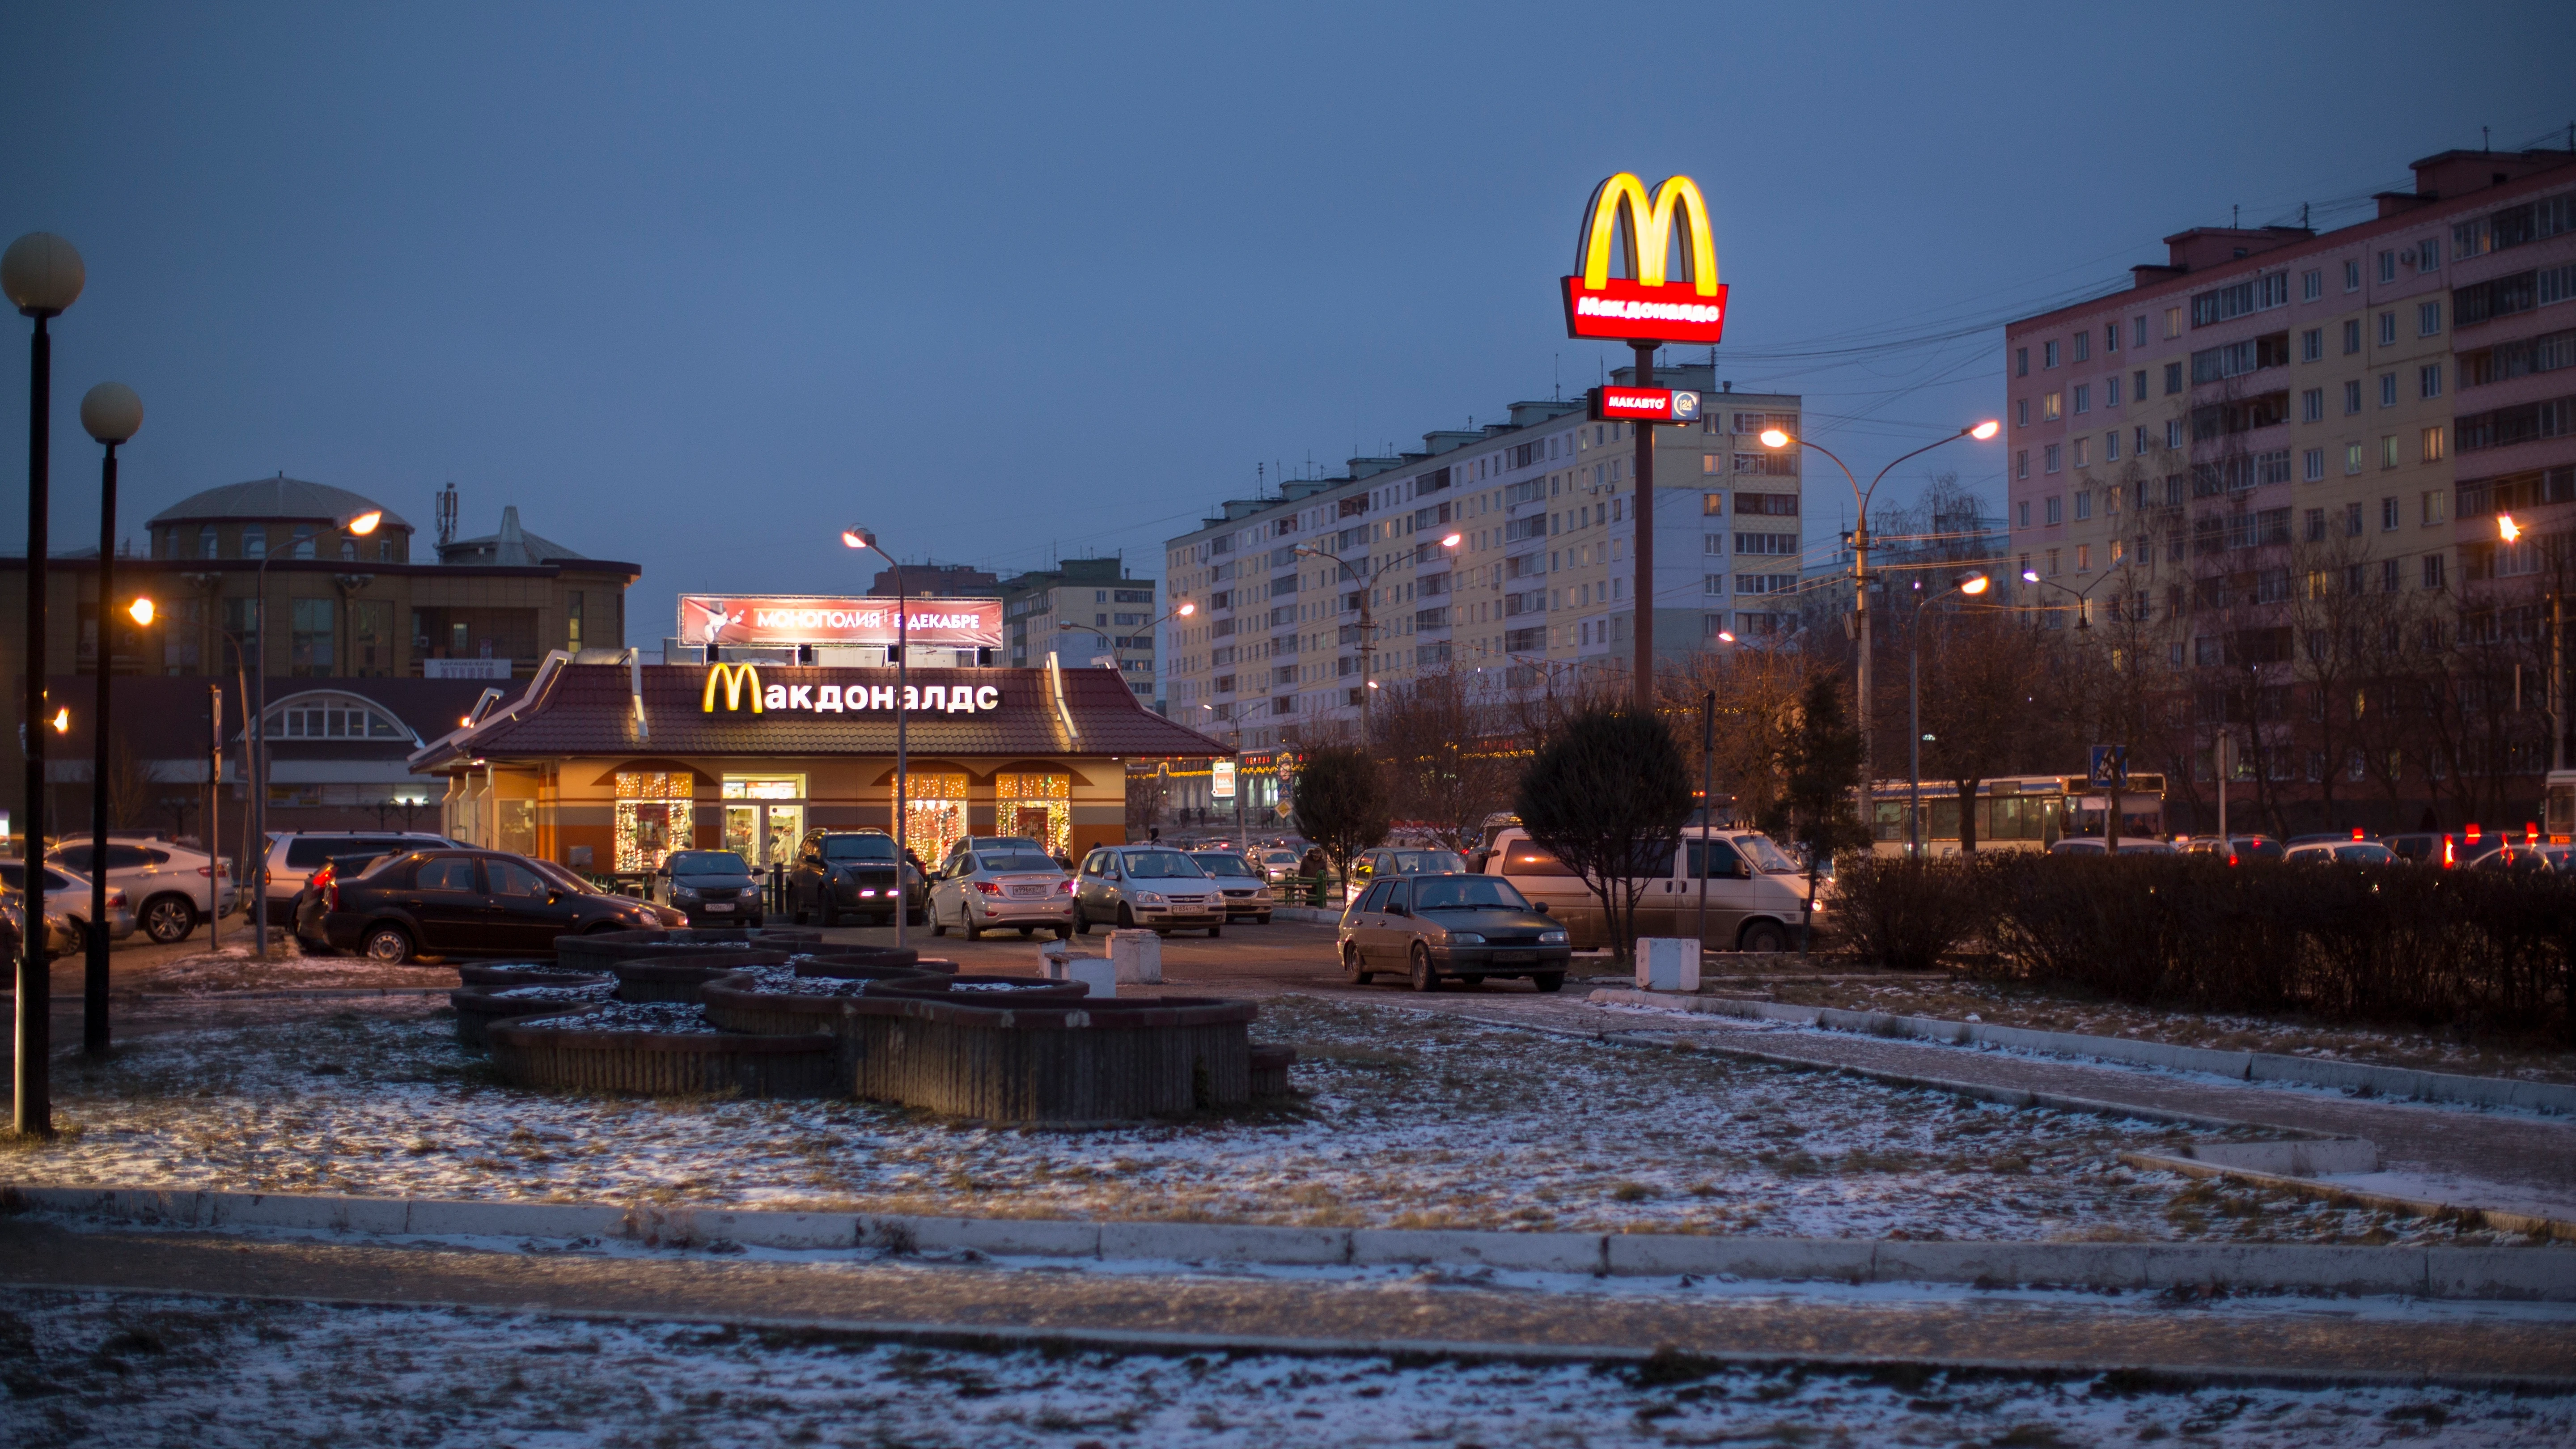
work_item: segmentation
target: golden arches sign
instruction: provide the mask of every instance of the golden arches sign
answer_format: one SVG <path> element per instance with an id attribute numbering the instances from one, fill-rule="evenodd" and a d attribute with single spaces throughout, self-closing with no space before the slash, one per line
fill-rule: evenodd
<path id="1" fill-rule="evenodd" d="M 1720 280 L 1713 230 L 1705 198 L 1690 176 L 1671 176 L 1651 192 L 1637 175 L 1621 171 L 1599 183 L 1591 197 L 1578 247 L 1577 274 L 1562 279 L 1570 336 L 1654 341 L 1715 343 L 1721 339 L 1726 288 Z M 1669 257 L 1677 225 L 1689 278 L 1672 280 Z M 1613 249 L 1625 240 L 1626 279 L 1610 276 Z M 1627 224 L 1623 234 L 1619 223 L 1623 210 Z"/>
<path id="2" fill-rule="evenodd" d="M 710 666 L 706 677 L 702 700 L 702 712 L 715 713 L 719 686 L 723 689 L 726 711 L 743 710 L 747 694 L 749 711 L 756 714 L 764 712 L 761 680 L 756 666 L 746 663 L 730 663 L 720 662 Z"/>

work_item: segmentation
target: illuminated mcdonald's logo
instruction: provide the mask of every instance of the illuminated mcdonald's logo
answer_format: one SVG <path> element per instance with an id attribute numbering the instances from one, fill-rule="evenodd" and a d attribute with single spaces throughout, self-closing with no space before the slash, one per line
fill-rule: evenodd
<path id="1" fill-rule="evenodd" d="M 1562 279 L 1569 336 L 1647 341 L 1716 343 L 1721 340 L 1727 288 L 1720 282 L 1713 231 L 1704 197 L 1691 177 L 1675 175 L 1650 193 L 1640 178 L 1624 171 L 1601 182 L 1589 202 L 1576 260 L 1577 273 Z M 1670 254 L 1678 224 L 1687 278 L 1670 278 Z M 1613 248 L 1622 248 L 1627 278 L 1610 276 Z"/>
<path id="2" fill-rule="evenodd" d="M 702 698 L 702 712 L 715 713 L 719 685 L 723 690 L 726 710 L 738 712 L 744 708 L 747 694 L 748 710 L 753 713 L 763 713 L 762 685 L 757 668 L 753 664 L 718 662 L 709 667 Z"/>

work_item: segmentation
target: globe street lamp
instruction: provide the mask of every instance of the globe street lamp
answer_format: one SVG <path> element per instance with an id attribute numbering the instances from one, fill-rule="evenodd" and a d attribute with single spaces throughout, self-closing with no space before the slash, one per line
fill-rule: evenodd
<path id="1" fill-rule="evenodd" d="M 137 394 L 121 383 L 101 382 L 84 395 L 79 412 L 84 429 L 102 445 L 101 512 L 96 614 L 97 630 L 92 772 L 91 930 L 87 932 L 84 983 L 84 1055 L 104 1057 L 109 1049 L 109 944 L 107 934 L 107 788 L 112 666 L 111 601 L 114 597 L 114 549 L 117 494 L 117 449 L 140 428 L 144 410 Z M 141 600 L 133 611 L 138 622 L 148 623 L 152 611 L 148 600 Z"/>
<path id="2" fill-rule="evenodd" d="M 895 693 L 897 737 L 893 836 L 897 847 L 895 924 L 897 950 L 906 945 L 909 909 L 908 784 L 908 613 L 905 576 L 901 565 L 880 547 L 875 534 L 855 524 L 843 530 L 840 538 L 847 549 L 870 551 L 885 559 L 896 578 L 898 638 L 895 652 L 898 677 Z"/>
<path id="3" fill-rule="evenodd" d="M 1908 854 L 1910 858 L 1919 858 L 1922 851 L 1921 831 L 1920 744 L 1924 738 L 1921 730 L 1919 711 L 1919 642 L 1923 609 L 1931 602 L 1955 592 L 1972 597 L 1983 594 L 1990 586 L 1991 580 L 1985 574 L 1975 574 L 1917 600 L 1909 636 L 1909 780 Z"/>
<path id="4" fill-rule="evenodd" d="M 1988 441 L 2000 432 L 2000 423 L 1990 419 L 1964 428 L 1898 457 L 1882 468 L 1865 490 L 1847 465 L 1833 452 L 1805 438 L 1794 438 L 1777 427 L 1762 430 L 1757 439 L 1767 448 L 1777 450 L 1795 444 L 1819 452 L 1837 464 L 1853 487 L 1856 503 L 1855 529 L 1853 535 L 1856 632 L 1858 647 L 1856 683 L 1857 709 L 1862 747 L 1862 811 L 1866 825 L 1871 737 L 1871 635 L 1867 603 L 1869 580 L 1867 565 L 1868 550 L 1867 507 L 1876 487 L 1896 466 L 1933 449 L 1964 438 Z"/>
<path id="5" fill-rule="evenodd" d="M 268 872 L 265 855 L 268 764 L 265 747 L 266 618 L 265 571 L 278 554 L 263 543 L 261 562 L 255 572 L 253 602 L 253 661 L 260 667 L 248 671 L 247 683 L 255 694 L 247 703 L 245 724 L 249 747 L 249 845 L 260 857 L 245 862 L 253 877 L 252 924 L 257 958 L 265 960 L 268 953 Z M 384 519 L 382 509 L 366 508 L 335 516 L 332 532 L 354 537 L 371 535 Z"/>
<path id="6" fill-rule="evenodd" d="M 14 1096 L 13 1125 L 20 1134 L 52 1137 L 48 1067 L 50 1047 L 50 961 L 42 919 L 45 806 L 45 739 L 38 722 L 45 714 L 47 569 L 49 484 L 50 339 L 48 320 L 68 309 L 82 292 L 86 273 L 77 251 L 61 237 L 36 231 L 16 239 L 0 257 L 0 290 L 32 323 L 29 401 L 26 651 L 23 711 L 26 767 L 23 829 L 28 876 L 27 919 L 15 972 Z"/>

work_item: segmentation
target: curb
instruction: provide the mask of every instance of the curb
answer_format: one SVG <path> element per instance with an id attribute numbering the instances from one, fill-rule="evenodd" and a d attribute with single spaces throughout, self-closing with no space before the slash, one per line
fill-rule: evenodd
<path id="1" fill-rule="evenodd" d="M 719 1243 L 786 1249 L 874 1249 L 895 1253 L 971 1251 L 992 1256 L 1322 1266 L 1438 1264 L 1600 1276 L 1693 1276 L 1767 1280 L 2073 1287 L 2150 1291 L 2218 1283 L 2243 1289 L 2428 1298 L 2576 1302 L 2576 1253 L 2537 1248 L 2399 1248 L 2269 1244 L 1953 1242 L 1248 1226 L 1174 1222 L 924 1217 L 778 1210 L 425 1200 L 58 1186 L 0 1187 L 0 1212 L 44 1212 L 185 1228 L 260 1228 L 398 1235 L 533 1238 L 612 1237 L 669 1249 Z"/>
<path id="2" fill-rule="evenodd" d="M 2226 1178 L 2331 1201 L 2346 1201 L 2366 1207 L 2424 1217 L 2450 1216 L 2481 1221 L 2493 1229 L 2576 1242 L 2576 1221 L 2361 1189 L 2322 1178 L 2268 1170 L 2204 1158 L 2181 1158 L 2146 1152 L 2124 1151 L 2117 1154 L 2119 1161 L 2141 1169 L 2173 1172 L 2201 1179 Z"/>
<path id="3" fill-rule="evenodd" d="M 2253 1081 L 2276 1081 L 2399 1099 L 2515 1107 L 2544 1113 L 2576 1115 L 2576 1086 L 2317 1060 L 2267 1052 L 2221 1051 L 2134 1040 L 1878 1013 L 1798 1006 L 1740 998 L 1694 996 L 1607 987 L 1590 993 L 1591 1002 L 1780 1021 L 1818 1029 L 1963 1046 L 1988 1046 L 2076 1056 Z"/>

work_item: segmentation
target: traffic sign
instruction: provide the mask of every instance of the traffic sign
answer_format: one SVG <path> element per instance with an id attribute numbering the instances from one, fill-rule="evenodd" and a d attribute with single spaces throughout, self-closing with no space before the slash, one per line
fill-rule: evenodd
<path id="1" fill-rule="evenodd" d="M 2125 785 L 2129 778 L 2126 746 L 2095 746 L 2091 749 L 2087 784 L 2104 787 Z"/>

